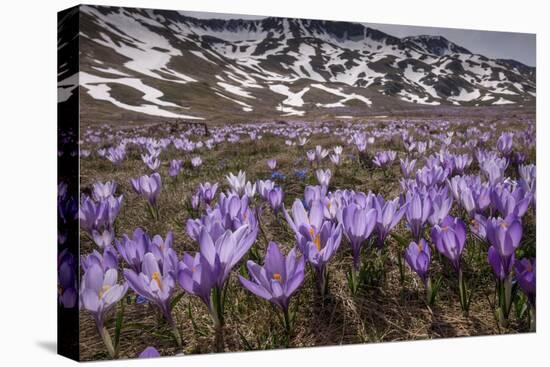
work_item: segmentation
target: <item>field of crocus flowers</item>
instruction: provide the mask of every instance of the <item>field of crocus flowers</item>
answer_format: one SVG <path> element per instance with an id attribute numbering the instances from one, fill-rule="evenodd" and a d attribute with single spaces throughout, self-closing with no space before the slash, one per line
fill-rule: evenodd
<path id="1" fill-rule="evenodd" d="M 307 123 L 291 122 L 209 125 L 207 131 L 200 126 L 164 124 L 126 127 L 83 126 L 80 133 L 80 198 L 71 198 L 60 182 L 59 206 L 60 218 L 80 222 L 80 266 L 78 274 L 68 274 L 78 255 L 62 251 L 59 257 L 59 301 L 62 307 L 80 307 L 80 349 L 83 360 L 143 357 L 380 342 L 525 332 L 535 330 L 535 215 L 536 203 L 535 122 L 525 118 L 478 122 L 454 118 L 450 121 L 433 119 Z"/>

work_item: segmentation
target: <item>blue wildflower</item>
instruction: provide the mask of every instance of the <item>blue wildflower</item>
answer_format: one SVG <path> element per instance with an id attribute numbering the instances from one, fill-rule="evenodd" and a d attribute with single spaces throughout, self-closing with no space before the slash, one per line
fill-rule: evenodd
<path id="1" fill-rule="evenodd" d="M 303 180 L 304 180 L 307 172 L 306 170 L 296 170 L 295 173 L 295 175 L 298 179 Z"/>
<path id="2" fill-rule="evenodd" d="M 273 180 L 285 180 L 286 176 L 282 173 L 278 171 L 276 171 L 272 173 L 271 178 Z"/>

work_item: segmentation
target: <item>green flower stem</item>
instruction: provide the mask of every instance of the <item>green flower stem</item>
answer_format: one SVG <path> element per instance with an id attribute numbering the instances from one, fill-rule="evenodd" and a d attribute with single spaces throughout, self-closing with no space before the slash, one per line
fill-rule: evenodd
<path id="1" fill-rule="evenodd" d="M 98 330 L 101 337 L 110 357 L 113 359 L 117 358 L 117 354 L 115 349 L 111 338 L 106 327 L 100 326 L 98 326 Z"/>

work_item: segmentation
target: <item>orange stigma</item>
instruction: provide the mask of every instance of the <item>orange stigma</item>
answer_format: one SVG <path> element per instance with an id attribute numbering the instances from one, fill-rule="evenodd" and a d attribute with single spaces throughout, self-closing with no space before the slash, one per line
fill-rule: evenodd
<path id="1" fill-rule="evenodd" d="M 152 280 L 154 280 L 157 284 L 158 288 L 162 290 L 162 280 L 161 276 L 159 272 L 153 272 L 152 276 Z"/>
<path id="2" fill-rule="evenodd" d="M 318 251 L 322 250 L 321 249 L 321 242 L 320 235 L 318 234 L 315 236 L 314 243 Z"/>
<path id="3" fill-rule="evenodd" d="M 502 222 L 500 225 L 501 228 L 506 230 L 508 228 L 508 224 L 506 222 Z"/>
<path id="4" fill-rule="evenodd" d="M 272 277 L 273 280 L 280 282 L 281 280 L 281 274 L 279 273 L 274 273 Z"/>
<path id="5" fill-rule="evenodd" d="M 422 252 L 423 247 L 421 242 L 419 243 L 417 244 L 419 245 L 417 245 L 419 253 Z"/>

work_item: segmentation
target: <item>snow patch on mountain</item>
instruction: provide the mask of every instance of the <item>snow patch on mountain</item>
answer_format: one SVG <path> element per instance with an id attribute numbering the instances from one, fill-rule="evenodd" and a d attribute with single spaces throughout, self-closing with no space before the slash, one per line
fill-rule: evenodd
<path id="1" fill-rule="evenodd" d="M 284 95 L 287 97 L 282 103 L 286 105 L 297 107 L 301 107 L 305 104 L 302 98 L 304 94 L 310 90 L 310 88 L 306 87 L 299 91 L 295 93 L 290 91 L 289 87 L 281 84 L 271 85 L 268 87 L 273 91 L 280 94 Z"/>
<path id="2" fill-rule="evenodd" d="M 243 97 L 253 99 L 257 98 L 248 92 L 242 89 L 241 87 L 232 85 L 224 82 L 217 82 L 216 84 L 223 88 L 226 91 L 232 94 L 234 94 Z"/>
<path id="3" fill-rule="evenodd" d="M 125 42 L 115 41 L 104 32 L 100 32 L 101 38 L 94 38 L 93 41 L 99 44 L 110 48 L 131 60 L 125 63 L 124 66 L 129 69 L 148 76 L 162 80 L 183 84 L 190 82 L 197 81 L 195 79 L 172 69 L 168 66 L 173 56 L 182 56 L 181 51 L 173 47 L 166 38 L 157 33 L 151 31 L 140 22 L 133 17 L 128 15 L 125 10 L 121 8 L 118 12 L 103 14 L 91 7 L 83 7 L 83 12 L 90 14 L 98 25 L 123 40 Z M 144 17 L 139 17 L 142 21 Z M 155 22 L 159 27 L 161 25 Z"/>
<path id="4" fill-rule="evenodd" d="M 342 105 L 346 102 L 355 99 L 359 100 L 363 102 L 369 107 L 372 103 L 370 99 L 361 95 L 355 93 L 349 94 L 344 93 L 341 89 L 333 88 L 328 87 L 322 84 L 312 84 L 311 86 L 322 90 L 340 97 L 344 98 L 337 102 Z M 328 107 L 325 105 L 320 105 L 321 106 Z"/>
<path id="5" fill-rule="evenodd" d="M 158 106 L 165 107 L 186 108 L 173 103 L 159 99 L 164 95 L 161 91 L 146 85 L 140 79 L 132 78 L 119 78 L 115 79 L 98 77 L 85 72 L 80 72 L 79 81 L 80 85 L 88 90 L 86 91 L 92 98 L 109 102 L 118 107 L 123 109 L 155 116 L 194 119 L 203 119 L 199 117 L 183 114 L 179 114 L 161 108 Z M 145 101 L 151 102 L 152 104 L 131 105 L 120 101 L 114 98 L 110 93 L 111 89 L 107 84 L 121 84 L 140 91 L 144 94 L 142 98 Z"/>

